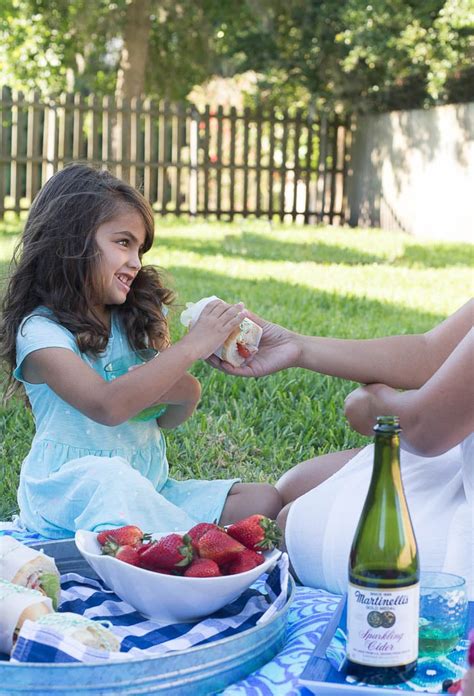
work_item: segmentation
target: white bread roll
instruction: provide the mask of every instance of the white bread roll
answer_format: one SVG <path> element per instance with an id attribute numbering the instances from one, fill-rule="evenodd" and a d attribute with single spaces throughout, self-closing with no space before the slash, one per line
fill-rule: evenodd
<path id="1" fill-rule="evenodd" d="M 0 579 L 0 653 L 10 654 L 12 648 L 21 627 L 26 619 L 35 620 L 53 612 L 51 599 L 40 592 Z"/>
<path id="2" fill-rule="evenodd" d="M 254 322 L 248 318 L 244 318 L 238 327 L 231 333 L 222 346 L 217 349 L 214 354 L 222 360 L 227 362 L 236 367 L 241 365 L 258 351 L 258 347 L 262 333 L 262 329 Z M 182 324 L 190 329 L 198 319 L 205 306 L 210 302 L 219 298 L 215 296 L 211 296 L 206 298 L 203 298 L 196 303 L 187 303 L 186 308 L 181 314 L 180 320 Z"/>
<path id="3" fill-rule="evenodd" d="M 0 578 L 27 588 L 38 590 L 51 599 L 56 610 L 60 600 L 60 575 L 53 560 L 42 552 L 28 547 L 10 536 L 0 536 Z"/>
<path id="4" fill-rule="evenodd" d="M 257 352 L 262 333 L 262 329 L 254 322 L 245 317 L 240 324 L 230 335 L 216 354 L 218 357 L 236 367 L 240 366 Z"/>
<path id="5" fill-rule="evenodd" d="M 81 615 L 70 612 L 61 612 L 43 616 L 36 620 L 36 624 L 43 627 L 50 627 L 56 632 L 64 636 L 70 637 L 86 646 L 110 652 L 116 652 L 120 650 L 120 643 L 116 636 L 99 622 L 87 618 Z"/>

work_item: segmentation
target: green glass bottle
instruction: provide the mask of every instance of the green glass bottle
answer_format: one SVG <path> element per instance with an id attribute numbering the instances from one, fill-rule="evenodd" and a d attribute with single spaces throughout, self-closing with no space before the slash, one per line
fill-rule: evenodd
<path id="1" fill-rule="evenodd" d="M 350 552 L 347 617 L 348 623 L 347 672 L 363 680 L 379 683 L 398 683 L 409 679 L 415 671 L 418 653 L 419 589 L 419 562 L 417 545 L 402 484 L 399 451 L 399 419 L 395 416 L 379 416 L 375 427 L 374 464 L 369 488 Z"/>

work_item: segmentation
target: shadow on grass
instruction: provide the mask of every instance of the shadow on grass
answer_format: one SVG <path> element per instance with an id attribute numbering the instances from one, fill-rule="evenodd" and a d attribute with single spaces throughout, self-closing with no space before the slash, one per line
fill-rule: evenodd
<path id="1" fill-rule="evenodd" d="M 440 243 L 427 245 L 407 244 L 402 257 L 396 259 L 395 264 L 401 266 L 422 266 L 428 268 L 441 268 L 457 266 L 472 266 L 474 262 L 474 246 L 467 243 Z"/>
<path id="2" fill-rule="evenodd" d="M 158 233 L 155 247 L 164 246 L 171 250 L 190 252 L 210 256 L 218 255 L 256 261 L 288 261 L 296 263 L 309 262 L 324 264 L 364 265 L 386 263 L 393 263 L 398 266 L 436 268 L 472 265 L 474 260 L 474 247 L 466 243 L 451 244 L 443 243 L 423 245 L 406 243 L 403 255 L 391 262 L 381 254 L 377 255 L 351 248 L 340 246 L 340 241 L 334 245 L 322 242 L 300 243 L 283 242 L 256 234 L 248 233 L 227 235 L 222 240 L 196 239 L 187 237 L 163 236 Z"/>
<path id="3" fill-rule="evenodd" d="M 362 297 L 318 290 L 274 279 L 249 280 L 221 275 L 207 271 L 172 265 L 168 270 L 171 283 L 178 294 L 176 315 L 188 298 L 216 294 L 230 302 L 243 301 L 248 308 L 270 320 L 307 334 L 327 336 L 334 335 L 356 337 L 425 331 L 444 319 L 444 315 L 404 307 L 399 304 L 392 304 Z"/>
<path id="4" fill-rule="evenodd" d="M 348 265 L 357 265 L 377 263 L 381 261 L 380 257 L 350 248 L 345 248 L 320 242 L 299 244 L 287 242 L 283 242 L 260 235 L 245 232 L 240 235 L 227 235 L 223 239 L 209 240 L 208 238 L 200 240 L 187 237 L 169 237 L 163 236 L 157 233 L 156 247 L 165 246 L 169 249 L 186 252 L 194 252 L 199 254 L 211 256 L 218 255 L 229 257 L 236 257 L 248 260 L 262 261 L 262 260 L 299 262 L 312 262 L 320 264 L 333 264 L 340 263 Z"/>

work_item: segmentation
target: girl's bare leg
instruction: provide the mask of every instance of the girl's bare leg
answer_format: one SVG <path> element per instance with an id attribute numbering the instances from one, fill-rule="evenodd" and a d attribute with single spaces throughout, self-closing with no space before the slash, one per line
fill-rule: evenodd
<path id="1" fill-rule="evenodd" d="M 282 507 L 282 500 L 280 494 L 274 485 L 266 483 L 236 483 L 232 487 L 228 495 L 219 523 L 222 525 L 231 524 L 250 515 L 258 513 L 266 516 L 272 519 L 276 518 Z"/>
<path id="2" fill-rule="evenodd" d="M 304 461 L 290 469 L 282 475 L 275 485 L 281 496 L 283 507 L 305 493 L 314 488 L 327 479 L 340 469 L 359 452 L 361 448 L 356 448 L 327 454 Z"/>

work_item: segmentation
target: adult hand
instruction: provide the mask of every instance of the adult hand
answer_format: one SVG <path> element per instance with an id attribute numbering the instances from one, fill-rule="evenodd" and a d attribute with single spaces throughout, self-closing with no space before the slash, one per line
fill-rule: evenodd
<path id="1" fill-rule="evenodd" d="M 400 392 L 383 384 L 371 384 L 359 387 L 353 391 L 346 397 L 344 406 L 345 414 L 352 428 L 363 435 L 373 435 L 373 427 L 375 426 L 377 416 L 384 415 L 400 415 L 396 412 L 397 404 L 397 399 L 400 395 Z"/>
<path id="2" fill-rule="evenodd" d="M 276 324 L 269 322 L 245 309 L 245 315 L 262 327 L 263 331 L 257 354 L 248 359 L 248 363 L 238 367 L 234 367 L 212 355 L 208 358 L 207 362 L 217 369 L 234 376 L 253 377 L 259 377 L 271 374 L 287 368 L 297 366 L 301 350 L 298 341 L 298 335 Z"/>

